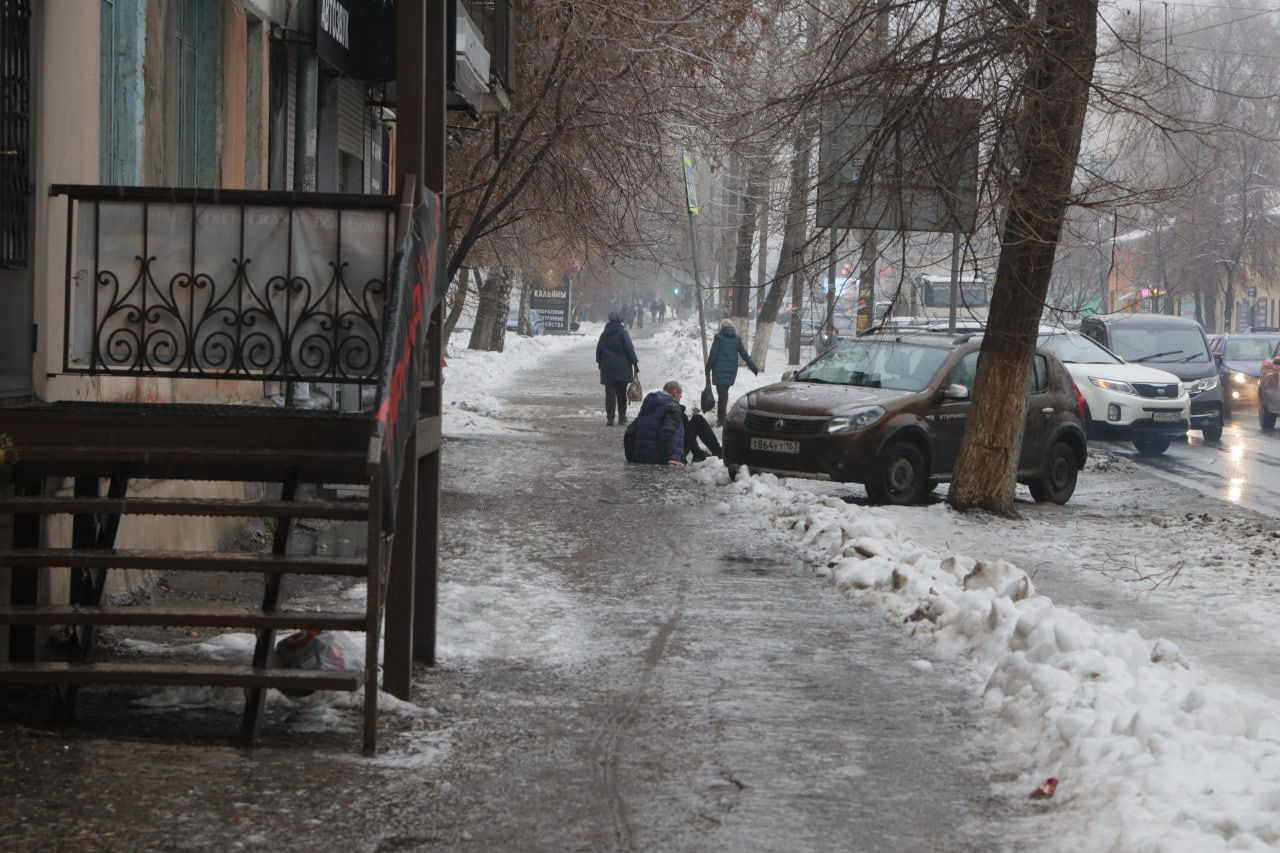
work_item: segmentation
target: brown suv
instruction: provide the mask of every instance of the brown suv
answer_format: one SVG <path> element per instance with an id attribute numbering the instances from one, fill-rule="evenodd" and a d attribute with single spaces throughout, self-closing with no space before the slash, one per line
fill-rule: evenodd
<path id="1" fill-rule="evenodd" d="M 901 334 L 872 334 L 841 342 L 783 380 L 742 395 L 730 411 L 723 434 L 724 459 L 732 476 L 744 465 L 755 472 L 863 483 L 871 500 L 896 504 L 920 503 L 938 482 L 949 481 L 968 420 L 981 337 L 971 333 L 916 332 Z M 1087 455 L 1082 400 L 1068 372 L 1057 358 L 1042 350 L 1036 352 L 1017 481 L 1028 485 L 1035 500 L 1064 503 L 1070 499 Z"/>

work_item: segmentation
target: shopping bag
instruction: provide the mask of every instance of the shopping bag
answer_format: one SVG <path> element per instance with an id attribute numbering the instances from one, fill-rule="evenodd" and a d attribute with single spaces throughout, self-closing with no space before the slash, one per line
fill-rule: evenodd
<path id="1" fill-rule="evenodd" d="M 628 385 L 627 390 L 627 399 L 631 402 L 640 402 L 643 398 L 643 389 L 637 375 L 635 376 Z"/>

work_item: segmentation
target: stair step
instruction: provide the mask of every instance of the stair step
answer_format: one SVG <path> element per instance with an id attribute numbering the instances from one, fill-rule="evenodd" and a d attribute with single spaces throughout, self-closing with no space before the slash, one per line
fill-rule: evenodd
<path id="1" fill-rule="evenodd" d="M 0 567 L 23 568 L 66 567 L 80 569 L 149 569 L 154 570 L 247 572 L 364 577 L 368 575 L 368 564 L 364 559 L 307 555 L 279 555 L 267 552 L 256 553 L 141 550 L 40 548 L 0 550 Z"/>
<path id="2" fill-rule="evenodd" d="M 287 472 L 295 473 L 301 482 L 333 482 L 364 484 L 369 482 L 369 450 L 365 445 L 347 450 L 297 449 L 242 447 L 217 448 L 190 446 L 109 445 L 105 446 L 47 444 L 13 446 L 4 453 L 3 463 L 27 466 L 47 476 L 110 475 L 118 471 L 134 477 L 259 481 L 278 481 Z"/>
<path id="3" fill-rule="evenodd" d="M 84 684 L 117 685 L 194 686 L 272 688 L 287 690 L 319 690 L 356 691 L 364 684 L 364 673 L 360 671 L 336 671 L 276 668 L 271 669 L 231 664 L 193 664 L 110 662 L 70 663 L 57 661 L 30 663 L 0 663 L 0 684 Z"/>
<path id="4" fill-rule="evenodd" d="M 258 629 L 271 628 L 364 631 L 367 626 L 365 612 L 311 611 L 284 610 L 266 611 L 253 607 L 229 605 L 180 606 L 168 605 L 153 607 L 143 604 L 120 606 L 48 605 L 0 605 L 0 625 L 124 625 L 157 627 L 178 626 Z"/>
<path id="5" fill-rule="evenodd" d="M 19 496 L 0 498 L 0 514 L 57 514 L 100 513 L 112 515 L 163 515 L 298 518 L 342 520 L 366 520 L 369 512 L 368 502 L 343 500 L 329 501 L 294 501 L 176 498 L 125 498 L 54 496 Z"/>

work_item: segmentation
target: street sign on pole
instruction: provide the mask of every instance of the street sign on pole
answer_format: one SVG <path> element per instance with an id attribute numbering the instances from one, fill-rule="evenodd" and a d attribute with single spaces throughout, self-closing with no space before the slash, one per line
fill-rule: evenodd
<path id="1" fill-rule="evenodd" d="M 682 155 L 682 164 L 685 183 L 687 208 L 689 219 L 692 261 L 698 317 L 703 359 L 705 365 L 708 353 L 705 324 L 703 314 L 703 296 L 699 273 L 696 246 L 696 235 L 694 219 L 698 212 L 693 176 L 693 164 L 691 158 L 687 155 Z"/>

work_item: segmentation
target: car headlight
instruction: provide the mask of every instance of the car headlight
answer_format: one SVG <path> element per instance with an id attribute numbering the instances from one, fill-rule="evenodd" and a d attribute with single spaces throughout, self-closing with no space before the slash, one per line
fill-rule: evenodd
<path id="1" fill-rule="evenodd" d="M 747 399 L 745 395 L 738 398 L 730 408 L 727 414 L 727 421 L 735 425 L 740 426 L 745 424 L 747 409 Z"/>
<path id="2" fill-rule="evenodd" d="M 847 415 L 837 416 L 828 421 L 827 428 L 827 433 L 836 433 L 859 430 L 872 425 L 885 415 L 885 410 L 878 406 L 874 406 L 859 410 Z"/>
<path id="3" fill-rule="evenodd" d="M 1096 377 L 1089 377 L 1091 383 L 1100 388 L 1112 392 L 1138 396 L 1137 392 L 1130 383 L 1122 381 L 1105 379 Z"/>
<path id="4" fill-rule="evenodd" d="M 1234 372 L 1231 378 L 1233 383 L 1238 384 L 1245 384 L 1250 381 L 1250 377 L 1242 372 Z"/>
<path id="5" fill-rule="evenodd" d="M 1193 395 L 1212 390 L 1219 386 L 1219 380 L 1216 375 L 1211 377 L 1207 377 L 1185 384 L 1186 391 Z"/>

